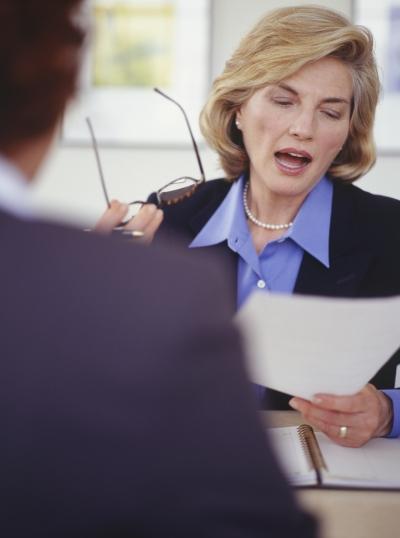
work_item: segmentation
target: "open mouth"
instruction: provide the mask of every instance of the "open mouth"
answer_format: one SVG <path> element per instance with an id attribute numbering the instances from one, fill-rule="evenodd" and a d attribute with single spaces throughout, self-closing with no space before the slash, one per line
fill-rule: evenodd
<path id="1" fill-rule="evenodd" d="M 299 173 L 303 171 L 312 161 L 312 156 L 305 152 L 287 151 L 283 150 L 275 153 L 275 159 L 278 166 L 281 170 L 287 173 Z"/>

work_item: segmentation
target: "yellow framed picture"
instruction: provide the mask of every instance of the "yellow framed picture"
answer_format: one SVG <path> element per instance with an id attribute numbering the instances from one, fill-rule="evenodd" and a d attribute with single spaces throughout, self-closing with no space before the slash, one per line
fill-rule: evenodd
<path id="1" fill-rule="evenodd" d="M 92 30 L 84 64 L 80 95 L 64 118 L 62 138 L 65 143 L 80 144 L 90 143 L 84 117 L 90 117 L 100 144 L 124 146 L 185 145 L 190 143 L 185 126 L 178 116 L 178 112 L 153 91 L 153 87 L 159 87 L 183 105 L 192 121 L 194 132 L 198 135 L 197 118 L 204 101 L 210 80 L 209 51 L 210 41 L 209 0 L 92 0 L 86 4 Z"/>

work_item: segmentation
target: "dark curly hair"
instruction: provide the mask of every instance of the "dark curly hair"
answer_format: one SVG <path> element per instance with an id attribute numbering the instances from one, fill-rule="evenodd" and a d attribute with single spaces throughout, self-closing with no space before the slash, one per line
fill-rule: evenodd
<path id="1" fill-rule="evenodd" d="M 78 21 L 78 10 L 82 5 L 82 0 L 0 0 L 0 151 L 6 151 L 45 133 L 54 126 L 61 115 L 67 102 L 74 94 L 76 90 L 84 32 L 82 25 Z"/>

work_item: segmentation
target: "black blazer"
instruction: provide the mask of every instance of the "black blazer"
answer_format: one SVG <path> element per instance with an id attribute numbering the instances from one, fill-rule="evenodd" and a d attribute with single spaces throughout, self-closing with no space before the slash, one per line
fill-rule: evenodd
<path id="1" fill-rule="evenodd" d="M 293 293 L 337 297 L 373 297 L 388 296 L 400 294 L 400 201 L 366 192 L 353 185 L 334 181 L 332 214 L 329 245 L 331 266 L 327 268 L 309 254 L 305 252 Z M 174 234 L 178 234 L 182 244 L 188 244 L 195 237 L 219 206 L 230 189 L 231 183 L 223 179 L 207 181 L 198 188 L 194 195 L 178 204 L 164 207 L 164 218 L 157 241 L 162 241 Z M 223 258 L 232 292 L 232 310 L 236 309 L 236 287 L 237 255 L 230 250 L 225 242 L 219 245 L 192 250 L 205 250 L 216 253 Z M 386 364 L 371 381 L 379 388 L 393 388 L 396 366 L 400 360 L 399 351 Z M 274 409 L 287 409 L 289 397 L 275 391 L 269 391 L 269 403 Z M 149 201 L 156 203 L 155 195 L 151 194 Z"/>
<path id="2" fill-rule="evenodd" d="M 0 347 L 0 536 L 6 538 L 136 537 L 141 538 L 240 538 L 314 536 L 315 522 L 299 509 L 278 467 L 259 422 L 253 396 L 245 376 L 239 342 L 225 300 L 228 292 L 217 268 L 175 252 L 170 244 L 167 249 L 149 249 L 45 223 L 23 222 L 0 212 Z"/>

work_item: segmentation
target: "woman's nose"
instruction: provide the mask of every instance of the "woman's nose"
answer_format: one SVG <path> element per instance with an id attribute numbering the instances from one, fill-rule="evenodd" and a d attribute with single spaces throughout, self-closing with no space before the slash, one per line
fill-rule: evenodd
<path id="1" fill-rule="evenodd" d="M 312 113 L 306 112 L 302 112 L 295 117 L 289 129 L 289 134 L 299 139 L 304 140 L 308 140 L 313 138 L 314 134 L 314 118 Z"/>

